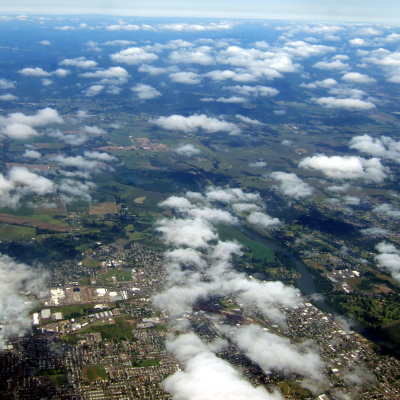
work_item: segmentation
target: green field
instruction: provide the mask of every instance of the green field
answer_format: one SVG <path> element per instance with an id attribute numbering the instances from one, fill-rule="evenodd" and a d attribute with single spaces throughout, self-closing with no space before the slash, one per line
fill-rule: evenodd
<path id="1" fill-rule="evenodd" d="M 52 313 L 61 312 L 63 313 L 64 320 L 65 319 L 75 318 L 86 315 L 85 311 L 83 310 L 92 308 L 95 304 L 86 304 L 84 305 L 68 305 L 64 306 L 54 307 L 51 309 Z"/>
<path id="2" fill-rule="evenodd" d="M 150 360 L 136 361 L 132 361 L 132 366 L 135 367 L 141 367 L 158 366 L 160 362 L 160 360 L 158 359 L 148 359 Z"/>
<path id="3" fill-rule="evenodd" d="M 248 237 L 241 232 L 236 228 L 232 226 L 228 225 L 220 225 L 218 228 L 218 232 L 221 240 L 226 241 L 237 241 L 248 248 L 243 251 L 250 253 L 250 257 L 252 258 L 252 262 L 260 263 L 267 262 L 271 262 L 275 261 L 275 252 L 271 249 L 264 245 Z"/>
<path id="4" fill-rule="evenodd" d="M 82 265 L 88 268 L 96 268 L 100 266 L 100 260 L 96 259 L 86 259 L 82 260 Z"/>
<path id="5" fill-rule="evenodd" d="M 79 331 L 79 333 L 88 333 L 99 332 L 103 339 L 118 341 L 128 338 L 129 339 L 133 339 L 132 330 L 133 326 L 124 319 L 127 317 L 118 317 L 114 318 L 115 324 L 106 324 L 101 321 L 96 322 L 90 325 Z M 68 342 L 72 344 L 76 342 L 76 334 L 69 334 L 68 337 Z"/>
<path id="6" fill-rule="evenodd" d="M 92 381 L 99 379 L 107 380 L 108 379 L 108 375 L 103 366 L 94 365 L 92 366 L 87 366 L 83 368 L 83 375 L 87 380 Z"/>
<path id="7" fill-rule="evenodd" d="M 115 275 L 117 283 L 118 282 L 131 281 L 132 279 L 131 271 L 127 271 L 112 269 L 111 269 L 107 271 L 107 273 L 101 275 L 100 277 L 103 283 L 107 284 L 108 283 L 112 282 L 114 281 L 110 278 Z"/>
<path id="8" fill-rule="evenodd" d="M 67 208 L 68 212 L 84 212 L 89 211 L 89 205 L 87 202 L 83 201 L 74 201 L 67 204 Z"/>
<path id="9" fill-rule="evenodd" d="M 36 228 L 20 226 L 16 225 L 12 225 L 1 223 L 0 226 L 0 240 L 7 240 L 5 239 L 14 240 L 28 240 L 36 237 Z"/>

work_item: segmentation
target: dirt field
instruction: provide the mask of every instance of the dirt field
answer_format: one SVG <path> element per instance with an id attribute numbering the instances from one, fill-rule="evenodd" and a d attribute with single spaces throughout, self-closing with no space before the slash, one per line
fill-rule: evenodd
<path id="1" fill-rule="evenodd" d="M 71 232 L 71 227 L 66 225 L 58 225 L 32 219 L 25 217 L 9 215 L 10 214 L 0 214 L 0 222 L 2 222 L 17 225 L 28 226 L 48 230 L 60 232 Z"/>
<path id="2" fill-rule="evenodd" d="M 90 215 L 94 215 L 114 214 L 118 213 L 118 209 L 115 203 L 116 202 L 103 202 L 105 203 L 91 204 L 90 207 Z"/>

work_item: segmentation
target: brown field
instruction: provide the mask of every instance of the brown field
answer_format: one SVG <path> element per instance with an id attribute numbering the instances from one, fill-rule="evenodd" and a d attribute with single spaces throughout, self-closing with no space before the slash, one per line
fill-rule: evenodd
<path id="1" fill-rule="evenodd" d="M 64 225 L 58 225 L 49 223 L 28 218 L 27 217 L 15 216 L 7 214 L 0 214 L 0 222 L 8 223 L 10 224 L 26 226 L 38 228 L 48 230 L 60 232 L 67 232 L 71 233 L 72 230 L 70 226 Z"/>
<path id="2" fill-rule="evenodd" d="M 48 167 L 47 165 L 35 164 L 30 164 L 12 163 L 6 163 L 7 168 L 9 169 L 15 166 L 24 167 L 31 171 L 37 170 L 44 171 L 48 169 Z"/>
<path id="3" fill-rule="evenodd" d="M 95 215 L 114 214 L 118 213 L 118 209 L 115 203 L 116 202 L 103 202 L 105 203 L 91 204 L 90 207 L 90 214 Z"/>

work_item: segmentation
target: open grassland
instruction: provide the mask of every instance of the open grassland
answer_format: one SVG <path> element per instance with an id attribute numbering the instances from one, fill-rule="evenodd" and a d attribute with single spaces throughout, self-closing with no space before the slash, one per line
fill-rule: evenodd
<path id="1" fill-rule="evenodd" d="M 114 214 L 118 213 L 118 209 L 115 203 L 116 202 L 103 202 L 105 203 L 91 204 L 90 205 L 90 209 L 89 214 L 93 215 L 97 215 Z"/>
<path id="2" fill-rule="evenodd" d="M 0 240 L 7 240 L 5 239 L 14 240 L 20 240 L 27 239 L 36 238 L 36 228 L 31 227 L 12 225 L 1 223 L 0 226 Z"/>
<path id="3" fill-rule="evenodd" d="M 42 221 L 31 218 L 17 216 L 6 214 L 0 214 L 0 222 L 10 224 L 20 225 L 25 226 L 47 230 L 59 232 L 71 232 L 71 227 L 63 224 L 58 221 L 57 220 L 58 224 Z M 44 216 L 34 216 L 37 217 L 46 217 Z"/>

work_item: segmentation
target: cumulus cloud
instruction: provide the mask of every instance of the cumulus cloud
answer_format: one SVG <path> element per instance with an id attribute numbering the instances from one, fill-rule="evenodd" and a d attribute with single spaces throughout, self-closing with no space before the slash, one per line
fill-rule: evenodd
<path id="1" fill-rule="evenodd" d="M 400 210 L 392 205 L 387 203 L 384 203 L 380 205 L 375 207 L 372 211 L 377 214 L 382 214 L 392 219 L 396 220 L 400 220 Z"/>
<path id="2" fill-rule="evenodd" d="M 2 94 L 4 95 L 0 95 L 0 100 L 3 101 L 14 101 L 18 99 L 18 97 L 14 95 L 10 94 Z"/>
<path id="3" fill-rule="evenodd" d="M 67 156 L 63 154 L 59 154 L 61 155 L 54 156 L 52 159 L 56 162 L 63 167 L 73 167 L 78 169 L 96 172 L 100 172 L 102 170 L 108 169 L 108 166 L 105 164 L 97 161 L 93 161 L 87 158 L 95 158 L 93 157 L 71 156 Z M 98 153 L 96 152 L 88 153 L 92 155 L 94 153 Z"/>
<path id="4" fill-rule="evenodd" d="M 3 89 L 8 89 L 15 88 L 15 82 L 13 82 L 3 78 L 1 78 L 0 81 L 0 88 Z"/>
<path id="5" fill-rule="evenodd" d="M 258 162 L 249 163 L 249 167 L 263 168 L 263 167 L 267 166 L 267 163 L 264 161 L 256 161 Z"/>
<path id="6" fill-rule="evenodd" d="M 106 70 L 100 70 L 93 72 L 89 72 L 78 75 L 87 78 L 97 78 L 101 79 L 100 83 L 105 84 L 122 84 L 127 82 L 129 78 L 129 74 L 124 68 L 120 67 L 111 67 Z"/>
<path id="7" fill-rule="evenodd" d="M 243 377 L 240 372 L 233 367 L 227 362 L 218 357 L 193 333 L 189 333 L 180 336 L 172 340 L 167 341 L 167 350 L 169 351 L 185 365 L 184 369 L 176 372 L 167 378 L 163 383 L 163 388 L 172 395 L 176 399 L 200 400 L 213 399 L 218 400 L 235 398 L 240 399 L 250 398 L 256 400 L 283 400 L 283 397 L 277 392 L 270 393 L 264 387 L 260 386 L 255 388 L 247 381 Z"/>
<path id="8" fill-rule="evenodd" d="M 373 138 L 366 134 L 365 135 L 353 137 L 350 142 L 350 148 L 359 150 L 360 152 L 368 154 L 374 156 L 395 161 L 400 163 L 400 143 L 387 136 L 381 136 L 381 138 Z"/>
<path id="9" fill-rule="evenodd" d="M 311 100 L 316 103 L 326 108 L 348 109 L 359 110 L 370 110 L 377 107 L 370 101 L 364 101 L 359 99 L 349 98 L 321 97 L 323 98 L 312 98 Z"/>
<path id="10" fill-rule="evenodd" d="M 56 76 L 60 77 L 64 77 L 69 74 L 71 74 L 69 70 L 62 69 L 58 69 L 54 71 L 50 72 L 45 71 L 41 68 L 35 67 L 37 68 L 25 68 L 17 72 L 19 73 L 26 76 L 43 77 L 48 77 L 56 75 Z M 49 80 L 44 80 L 45 82 Z"/>
<path id="11" fill-rule="evenodd" d="M 286 196 L 292 197 L 297 199 L 310 196 L 313 194 L 313 188 L 302 180 L 297 175 L 293 173 L 278 172 L 274 172 L 270 174 L 271 178 L 275 180 L 280 182 L 279 190 Z"/>
<path id="12" fill-rule="evenodd" d="M 257 77 L 251 74 L 247 73 L 239 73 L 229 70 L 213 70 L 203 75 L 215 81 L 221 81 L 229 79 L 232 79 L 233 81 L 242 82 L 249 82 L 256 81 Z"/>
<path id="13" fill-rule="evenodd" d="M 352 156 L 333 156 L 329 157 L 324 155 L 314 155 L 316 156 L 304 158 L 299 164 L 300 168 L 310 169 L 320 171 L 328 177 L 336 179 L 361 179 L 372 182 L 382 182 L 386 177 L 389 169 L 383 166 L 378 158 L 373 158 L 368 160 L 360 157 Z"/>
<path id="14" fill-rule="evenodd" d="M 91 68 L 95 67 L 99 64 L 98 63 L 92 60 L 87 60 L 84 56 L 76 58 L 70 59 L 65 59 L 59 63 L 59 65 L 70 66 L 75 66 L 79 68 Z"/>
<path id="15" fill-rule="evenodd" d="M 169 30 L 181 32 L 183 31 L 188 32 L 193 32 L 216 31 L 220 31 L 233 29 L 236 26 L 241 24 L 237 22 L 219 22 L 221 23 L 197 24 L 180 23 L 166 24 L 161 24 L 157 25 L 157 29 L 162 30 Z"/>
<path id="16" fill-rule="evenodd" d="M 349 43 L 354 46 L 359 47 L 370 46 L 370 43 L 367 41 L 361 38 L 355 38 L 350 40 L 349 39 Z"/>
<path id="17" fill-rule="evenodd" d="M 383 228 L 373 227 L 371 228 L 361 229 L 360 231 L 363 235 L 368 236 L 386 236 L 391 232 L 388 230 Z"/>
<path id="18" fill-rule="evenodd" d="M 256 86 L 239 86 L 227 87 L 226 89 L 232 90 L 236 93 L 243 95 L 252 96 L 256 97 L 261 96 L 271 97 L 275 96 L 280 93 L 277 89 L 269 87 L 258 85 Z"/>
<path id="19" fill-rule="evenodd" d="M 150 75 L 157 75 L 171 73 L 179 72 L 179 68 L 177 66 L 165 67 L 156 67 L 145 64 L 142 64 L 138 69 L 139 72 L 147 73 Z"/>
<path id="20" fill-rule="evenodd" d="M 195 155 L 201 153 L 200 149 L 199 149 L 194 146 L 190 144 L 184 144 L 182 143 L 174 150 L 177 154 L 181 155 L 190 156 Z"/>
<path id="21" fill-rule="evenodd" d="M 43 40 L 39 42 L 40 44 L 44 45 L 48 46 L 46 45 L 51 45 L 51 42 L 48 40 Z"/>
<path id="22" fill-rule="evenodd" d="M 22 158 L 23 157 L 34 159 L 38 159 L 41 158 L 41 153 L 37 151 L 33 150 L 28 150 L 28 149 L 22 154 Z"/>
<path id="23" fill-rule="evenodd" d="M 341 79 L 348 83 L 353 83 L 368 84 L 376 82 L 376 80 L 368 76 L 368 75 L 355 72 L 350 72 L 343 75 Z"/>
<path id="24" fill-rule="evenodd" d="M 209 133 L 213 133 L 223 131 L 227 132 L 232 135 L 240 134 L 241 130 L 234 124 L 212 117 L 208 117 L 203 114 L 201 115 L 195 115 L 188 117 L 178 115 L 174 115 L 167 117 L 160 117 L 149 122 L 168 130 L 179 130 L 185 132 L 193 132 L 202 129 Z"/>
<path id="25" fill-rule="evenodd" d="M 22 292 L 29 292 L 38 295 L 41 290 L 45 289 L 44 283 L 46 276 L 42 271 L 33 268 L 25 264 L 19 263 L 13 259 L 5 255 L 0 254 L 0 273 L 2 277 L 0 285 L 0 320 L 5 321 L 0 332 L 0 350 L 4 350 L 5 342 L 10 336 L 26 333 L 27 327 L 31 326 L 31 321 L 28 316 L 30 311 L 34 308 L 35 304 L 22 294 Z"/>
<path id="26" fill-rule="evenodd" d="M 106 133 L 107 132 L 103 129 L 96 126 L 91 126 L 85 125 L 83 128 L 84 131 L 89 134 L 98 135 Z"/>
<path id="27" fill-rule="evenodd" d="M 106 87 L 103 85 L 93 85 L 91 86 L 83 92 L 85 96 L 89 97 L 93 97 L 100 94 L 103 90 Z"/>
<path id="28" fill-rule="evenodd" d="M 349 64 L 344 63 L 340 60 L 335 60 L 333 61 L 320 61 L 313 65 L 314 68 L 316 68 L 324 70 L 341 70 L 349 68 Z"/>
<path id="29" fill-rule="evenodd" d="M 139 84 L 135 87 L 131 88 L 132 91 L 136 93 L 139 99 L 144 100 L 152 99 L 161 96 L 161 93 L 154 88 L 148 85 L 143 84 Z"/>
<path id="30" fill-rule="evenodd" d="M 308 348 L 302 355 L 290 342 L 290 340 L 262 330 L 261 328 L 255 325 L 250 325 L 239 328 L 233 333 L 233 340 L 244 352 L 252 361 L 256 363 L 267 373 L 274 371 L 280 372 L 286 375 L 293 373 L 309 377 L 317 381 L 323 381 L 323 376 L 322 371 L 325 366 L 318 353 Z"/>
<path id="31" fill-rule="evenodd" d="M 380 254 L 375 256 L 375 260 L 379 265 L 379 266 L 387 268 L 391 273 L 395 280 L 400 281 L 400 251 L 392 244 L 385 242 L 381 242 L 374 247 L 378 250 Z"/>
<path id="32" fill-rule="evenodd" d="M 222 97 L 214 99 L 212 98 L 205 98 L 201 99 L 201 101 L 206 102 L 213 102 L 230 103 L 234 103 L 238 104 L 247 102 L 247 99 L 243 97 L 233 96 L 232 96 L 228 98 Z"/>
<path id="33" fill-rule="evenodd" d="M 118 159 L 114 156 L 104 152 L 92 151 L 84 151 L 84 157 L 91 159 L 95 159 L 100 161 L 109 162 L 115 161 Z"/>
<path id="34" fill-rule="evenodd" d="M 253 212 L 246 218 L 249 223 L 263 228 L 267 228 L 281 225 L 281 221 L 277 218 L 274 218 L 268 215 L 261 212 Z"/>
<path id="35" fill-rule="evenodd" d="M 114 54 L 110 55 L 111 60 L 118 63 L 124 63 L 130 65 L 136 65 L 156 60 L 159 58 L 156 54 L 148 52 L 138 47 L 131 47 Z"/>
<path id="36" fill-rule="evenodd" d="M 184 48 L 171 52 L 168 57 L 169 60 L 174 63 L 196 64 L 205 65 L 211 65 L 216 64 L 212 53 L 214 49 L 208 46 L 201 46 L 194 49 L 188 49 Z"/>
<path id="37" fill-rule="evenodd" d="M 260 122 L 260 121 L 249 118 L 238 114 L 236 114 L 235 117 L 241 121 L 248 124 L 257 125 L 263 125 L 265 124 Z"/>
<path id="38" fill-rule="evenodd" d="M 331 88 L 336 85 L 337 85 L 337 81 L 332 78 L 328 78 L 326 79 L 321 81 L 317 81 L 310 83 L 307 84 L 303 83 L 299 86 L 301 87 L 308 88 L 308 89 L 325 88 Z"/>
<path id="39" fill-rule="evenodd" d="M 197 84 L 201 83 L 200 76 L 197 74 L 193 72 L 177 72 L 169 75 L 170 79 L 175 82 L 189 84 Z"/>
<path id="40" fill-rule="evenodd" d="M 33 136 L 37 136 L 38 132 L 33 127 L 50 125 L 51 124 L 64 124 L 63 120 L 59 115 L 57 111 L 50 108 L 45 108 L 37 112 L 36 115 L 28 116 L 21 113 L 12 113 L 5 117 L 0 116 L 0 134 L 7 137 L 15 139 L 26 139 Z"/>
<path id="41" fill-rule="evenodd" d="M 46 131 L 46 135 L 53 138 L 57 139 L 57 140 L 74 146 L 78 146 L 83 144 L 84 143 L 88 140 L 88 136 L 81 134 L 65 134 L 59 130 L 57 129 L 49 129 Z"/>

